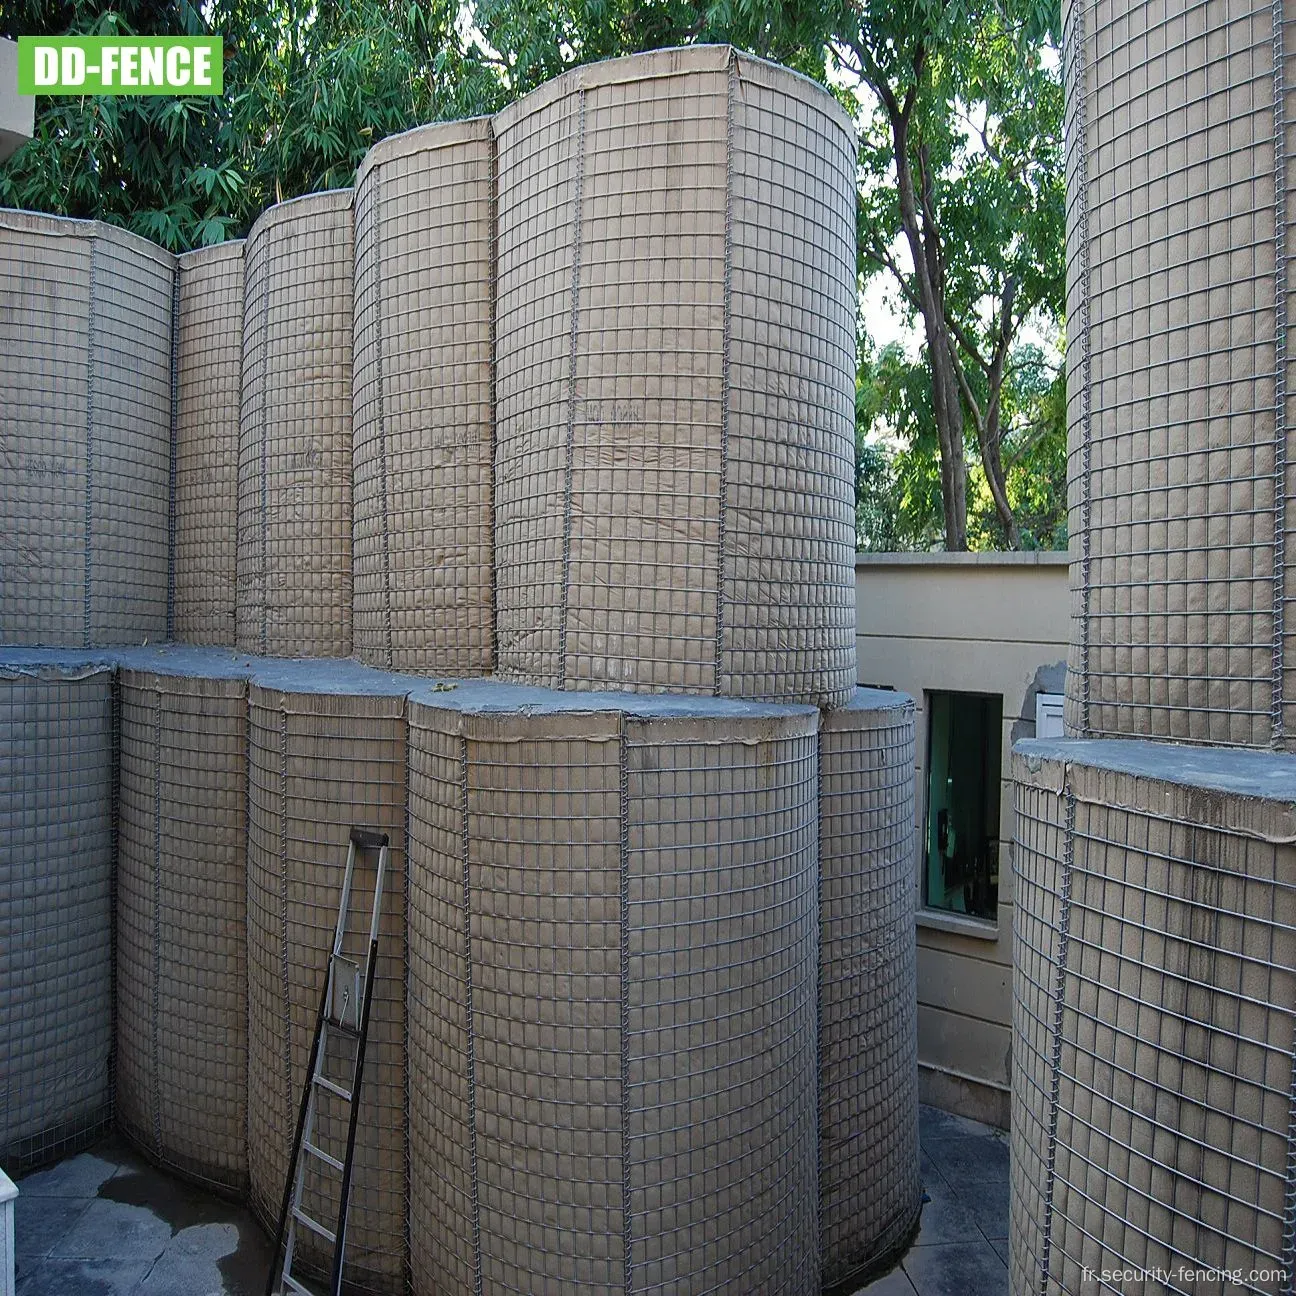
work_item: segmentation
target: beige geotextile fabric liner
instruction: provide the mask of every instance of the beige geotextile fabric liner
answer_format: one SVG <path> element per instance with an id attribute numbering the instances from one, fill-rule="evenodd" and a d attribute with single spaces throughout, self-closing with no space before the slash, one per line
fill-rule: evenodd
<path id="1" fill-rule="evenodd" d="M 346 1251 L 346 1273 L 369 1290 L 401 1291 L 405 1266 L 404 853 L 406 754 L 404 697 L 286 692 L 253 683 L 250 688 L 248 862 L 249 1071 L 249 1160 L 252 1208 L 270 1229 L 278 1219 L 307 1063 L 338 909 L 351 826 L 372 827 L 391 834 L 392 850 L 384 894 L 379 953 L 360 1101 Z M 326 1093 L 321 1099 L 316 1143 L 341 1160 L 350 1108 Z M 337 1175 L 317 1178 L 311 1166 L 302 1208 L 317 1221 L 337 1220 Z M 352 890 L 350 930 L 367 938 L 373 891 L 372 860 L 362 860 Z M 307 1264 L 323 1265 L 332 1258 L 311 1234 L 298 1230 L 299 1253 Z M 330 1075 L 349 1074 L 335 1061 Z"/>
<path id="2" fill-rule="evenodd" d="M 348 656 L 352 647 L 352 462 L 351 407 L 353 243 L 350 189 L 315 194 L 270 207 L 253 225 L 246 244 L 241 413 L 238 480 L 237 646 L 246 651 L 285 656 Z"/>
<path id="3" fill-rule="evenodd" d="M 383 140 L 368 153 L 357 177 L 355 195 L 354 548 L 354 629 L 356 656 L 384 668 L 471 676 L 489 674 L 493 666 L 493 557 L 492 553 L 494 142 L 488 119 L 430 125 Z"/>
<path id="4" fill-rule="evenodd" d="M 917 996 L 913 885 L 914 835 L 914 706 L 908 698 L 886 702 L 862 690 L 848 707 L 823 713 L 819 744 L 819 1202 L 824 1284 L 840 1283 L 902 1242 L 917 1218 L 921 1199 L 918 1147 Z"/>
<path id="5" fill-rule="evenodd" d="M 243 679 L 211 679 L 123 669 L 120 680 L 120 746 L 116 912 L 116 969 L 117 1121 L 150 1158 L 198 1180 L 232 1190 L 247 1187 L 246 771 L 247 685 Z"/>
<path id="6" fill-rule="evenodd" d="M 0 386 L 5 393 L 0 491 L 0 642 L 86 646 L 164 639 L 167 629 L 171 398 L 171 329 L 174 256 L 141 239 L 106 224 L 0 210 L 0 275 L 6 286 L 0 309 Z"/>
<path id="7" fill-rule="evenodd" d="M 1277 297 L 1287 273 L 1275 249 L 1274 7 L 1260 3 L 1212 7 L 1180 0 L 1167 4 L 1071 0 L 1066 19 L 1069 500 L 1073 601 L 1067 723 L 1077 736 L 1152 736 L 1197 742 L 1269 746 L 1282 713 L 1293 728 L 1296 687 L 1282 662 L 1285 635 L 1275 642 L 1275 605 L 1292 597 L 1291 579 L 1280 569 L 1275 588 L 1276 534 L 1287 529 L 1293 485 L 1286 411 L 1278 411 Z M 1292 161 L 1282 156 L 1288 213 L 1295 210 Z"/>
<path id="8" fill-rule="evenodd" d="M 0 670 L 0 829 L 8 857 L 0 877 L 0 983 L 6 990 L 0 1029 L 0 1161 L 11 1168 L 54 1158 L 81 1136 L 105 1125 L 112 1115 L 112 833 L 113 795 L 112 672 L 100 668 L 60 679 Z"/>
<path id="9" fill-rule="evenodd" d="M 181 642 L 219 646 L 234 646 L 244 269 L 242 240 L 182 254 L 178 257 L 174 357 L 176 394 L 172 637 Z"/>
<path id="10" fill-rule="evenodd" d="M 410 702 L 410 947 L 409 951 L 410 1229 L 413 1289 L 418 1295 L 486 1291 L 818 1293 L 814 1100 L 816 748 L 813 717 L 635 719 L 616 712 L 464 715 L 452 707 Z"/>
<path id="11" fill-rule="evenodd" d="M 824 92 L 793 74 L 717 46 L 638 55 L 572 70 L 495 117 L 498 152 L 496 550 L 500 673 L 552 686 L 711 693 L 827 704 L 845 702 L 855 678 L 853 483 L 855 243 L 855 145 L 847 117 Z"/>
<path id="12" fill-rule="evenodd" d="M 1278 1273 L 1288 1259 L 1283 1237 L 1288 1170 L 1296 961 L 1296 852 L 1290 808 L 1084 766 L 1018 758 L 1014 763 L 1017 792 L 1015 859 L 1017 868 L 1011 1258 L 1014 1291 L 1079 1292 L 1084 1269 L 1209 1267 Z M 1272 1282 L 1253 1280 L 1246 1290 L 1274 1291 Z"/>

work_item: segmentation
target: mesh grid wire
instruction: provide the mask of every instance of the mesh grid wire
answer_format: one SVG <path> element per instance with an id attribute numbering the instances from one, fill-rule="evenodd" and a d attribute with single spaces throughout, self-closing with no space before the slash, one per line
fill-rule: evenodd
<path id="1" fill-rule="evenodd" d="M 0 215 L 0 271 L 7 288 L 0 309 L 0 384 L 6 392 L 0 439 L 4 470 L 0 475 L 0 639 L 12 643 L 86 646 L 160 639 L 166 636 L 169 545 L 172 296 L 174 257 L 142 239 L 103 224 L 4 210 Z"/>
<path id="2" fill-rule="evenodd" d="M 246 769 L 247 685 L 243 678 L 207 678 L 123 669 L 119 682 L 121 706 L 117 884 L 117 1025 L 116 1113 L 118 1124 L 151 1159 L 200 1182 L 228 1190 L 247 1189 Z"/>
<path id="3" fill-rule="evenodd" d="M 103 666 L 22 669 L 0 662 L 0 827 L 8 856 L 0 877 L 0 985 L 4 986 L 5 1008 L 0 1025 L 0 1161 L 12 1174 L 55 1159 L 92 1141 L 112 1119 L 112 1069 L 113 673 Z"/>
<path id="4" fill-rule="evenodd" d="M 793 74 L 717 46 L 655 52 L 579 68 L 536 90 L 495 118 L 498 158 L 496 534 L 498 659 L 501 673 L 552 686 L 708 693 L 837 704 L 846 701 L 855 678 L 853 480 L 855 254 L 853 137 L 847 116 L 821 90 Z"/>
<path id="5" fill-rule="evenodd" d="M 264 655 L 346 657 L 352 649 L 352 453 L 351 408 L 353 243 L 350 189 L 313 194 L 272 207 L 256 220 L 246 243 L 240 438 L 239 442 L 236 638 L 238 648 Z"/>
<path id="6" fill-rule="evenodd" d="M 493 665 L 493 270 L 494 142 L 488 119 L 425 126 L 382 141 L 368 152 L 355 182 L 354 633 L 357 657 L 380 667 L 471 676 L 490 673 Z"/>
<path id="7" fill-rule="evenodd" d="M 234 645 L 244 270 L 242 240 L 183 254 L 177 258 L 177 309 L 175 345 L 176 398 L 172 638 L 189 644 Z"/>
<path id="8" fill-rule="evenodd" d="M 254 679 L 249 694 L 248 903 L 249 1051 L 249 1160 L 252 1208 L 271 1229 L 278 1217 L 308 1056 L 337 915 L 351 825 L 374 827 L 391 834 L 390 872 L 384 892 L 380 946 L 359 1113 L 347 1240 L 346 1276 L 369 1291 L 403 1291 L 406 1268 L 405 1204 L 404 873 L 406 753 L 404 695 L 285 691 Z M 317 1145 L 338 1156 L 345 1148 L 347 1107 L 325 1094 L 319 1110 Z M 353 887 L 349 926 L 367 938 L 374 875 L 362 856 Z M 303 1207 L 314 1219 L 336 1218 L 336 1190 L 308 1174 Z M 299 1232 L 299 1253 L 307 1265 L 328 1260 L 309 1233 Z"/>
<path id="9" fill-rule="evenodd" d="M 914 705 L 906 695 L 859 688 L 848 707 L 823 713 L 819 743 L 819 882 L 820 926 L 819 999 L 819 1199 L 824 1284 L 841 1283 L 903 1244 L 917 1219 L 921 1198 L 918 1145 L 917 1000 L 913 872 L 915 853 L 914 784 Z"/>
<path id="10" fill-rule="evenodd" d="M 1166 1270 L 1155 1290 L 1204 1296 L 1232 1291 L 1290 1292 L 1296 1255 L 1296 1183 L 1293 1176 L 1293 1031 L 1296 1022 L 1296 770 L 1288 758 L 1234 753 L 1193 766 L 1178 751 L 1144 743 L 1026 743 L 1015 760 L 1017 901 L 1011 1252 L 1014 1291 L 1122 1290 L 1084 1272 L 1128 1268 Z M 1241 1281 L 1199 1276 L 1206 1269 L 1243 1271 Z"/>
<path id="11" fill-rule="evenodd" d="M 1068 731 L 1081 736 L 1146 736 L 1228 745 L 1282 745 L 1296 690 L 1283 664 L 1286 500 L 1285 320 L 1286 150 L 1283 138 L 1283 9 L 1266 0 L 1220 6 L 1197 0 L 1119 4 L 1109 0 L 1071 0 L 1065 23 L 1067 102 L 1068 420 L 1073 609 L 1067 713 Z"/>
<path id="12" fill-rule="evenodd" d="M 416 693 L 410 701 L 410 1237 L 414 1292 L 818 1292 L 815 1140 L 817 721 L 809 712 L 731 714 L 704 702 L 693 712 L 631 714 L 626 702 L 599 710 L 551 698 L 548 708 L 471 714 L 454 696 L 424 700 Z"/>

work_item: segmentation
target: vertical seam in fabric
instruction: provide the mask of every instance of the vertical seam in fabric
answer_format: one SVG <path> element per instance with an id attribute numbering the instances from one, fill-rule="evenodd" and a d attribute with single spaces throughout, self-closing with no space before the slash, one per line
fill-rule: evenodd
<path id="1" fill-rule="evenodd" d="M 372 261 L 374 316 L 373 320 L 379 459 L 379 474 L 381 497 L 381 535 L 382 553 L 384 658 L 387 668 L 392 669 L 394 658 L 392 619 L 392 583 L 391 570 L 388 459 L 385 418 L 385 399 L 383 361 L 382 193 L 381 185 L 382 166 L 373 170 L 373 256 Z"/>
<path id="2" fill-rule="evenodd" d="M 718 697 L 722 691 L 725 624 L 727 520 L 728 474 L 731 387 L 733 218 L 734 109 L 738 85 L 737 54 L 731 49 L 728 60 L 726 94 L 725 181 L 723 296 L 719 476 L 717 498 L 718 533 L 714 671 L 713 691 Z"/>
<path id="3" fill-rule="evenodd" d="M 1285 223 L 1287 218 L 1286 185 L 1284 0 L 1273 0 L 1274 225 L 1275 264 L 1274 287 L 1275 309 L 1275 396 L 1273 596 L 1271 704 L 1271 743 L 1280 749 L 1285 736 L 1284 689 L 1286 462 L 1286 361 L 1287 285 Z M 1291 1264 L 1287 1264 L 1288 1282 L 1293 1282 Z"/>
<path id="4" fill-rule="evenodd" d="M 468 737 L 463 733 L 460 740 L 461 850 L 463 903 L 464 971 L 466 1022 L 468 1124 L 474 1296 L 483 1296 L 477 1128 L 476 1077 L 472 959 L 470 846 Z"/>
<path id="5" fill-rule="evenodd" d="M 1078 184 L 1080 280 L 1081 409 L 1080 424 L 1081 446 L 1081 585 L 1080 670 L 1082 735 L 1092 736 L 1090 667 L 1092 550 L 1092 490 L 1091 471 L 1092 451 L 1090 274 L 1087 111 L 1088 76 L 1085 7 L 1089 0 L 1075 0 L 1076 21 L 1072 85 L 1077 104 L 1076 146 L 1078 153 L 1079 180 Z"/>
<path id="6" fill-rule="evenodd" d="M 586 92 L 582 86 L 577 92 L 578 125 L 573 183 L 573 219 L 567 420 L 564 473 L 562 568 L 562 583 L 560 605 L 557 677 L 559 688 L 566 688 L 567 627 L 570 589 L 573 485 L 581 274 L 583 185 L 585 162 L 586 114 Z"/>
<path id="7" fill-rule="evenodd" d="M 498 448 L 497 415 L 497 381 L 498 233 L 498 143 L 491 129 L 488 146 L 488 276 L 487 289 L 488 333 L 487 394 L 489 418 L 487 433 L 490 470 L 486 475 L 486 510 L 487 536 L 493 538 L 495 534 L 496 456 Z M 493 672 L 498 664 L 498 582 L 495 562 L 489 553 L 487 563 L 490 591 L 490 619 L 488 635 L 490 657 L 488 671 Z"/>
<path id="8" fill-rule="evenodd" d="M 93 502 L 95 431 L 95 353 L 97 324 L 96 305 L 98 290 L 97 274 L 98 240 L 92 238 L 90 244 L 89 273 L 89 297 L 87 323 L 86 465 L 85 472 L 84 529 L 83 647 L 92 646 L 93 524 Z"/>
<path id="9" fill-rule="evenodd" d="M 627 720 L 623 714 L 620 718 L 619 753 L 619 931 L 620 1013 L 620 1085 L 622 1224 L 624 1255 L 623 1285 L 625 1296 L 631 1296 L 633 1289 L 633 1242 L 630 1161 L 630 1062 L 629 1047 L 630 1025 L 629 991 L 630 987 L 629 906 L 629 781 Z"/>
<path id="10" fill-rule="evenodd" d="M 1071 896 L 1076 816 L 1076 795 L 1068 780 L 1065 796 L 1065 829 L 1059 904 L 1059 930 L 1054 981 L 1050 1087 L 1043 1225 L 1040 1261 L 1040 1296 L 1047 1296 L 1050 1271 L 1054 1194 L 1056 1178 L 1057 1135 L 1059 1120 L 1062 1041 L 1065 987 L 1070 934 Z"/>
<path id="11" fill-rule="evenodd" d="M 153 909 L 151 1011 L 150 1026 L 151 1066 L 150 1088 L 154 1151 L 160 1157 L 163 1151 L 161 1119 L 159 1020 L 160 1015 L 162 848 L 161 844 L 162 722 L 162 694 L 160 688 L 155 691 L 153 764 Z"/>
<path id="12" fill-rule="evenodd" d="M 268 438 L 269 412 L 268 380 L 269 376 L 268 357 L 269 311 L 268 288 L 263 288 L 261 297 L 260 338 L 261 370 L 260 398 L 261 402 L 260 471 L 260 515 L 259 524 L 261 557 L 258 594 L 260 599 L 261 623 L 261 655 L 268 654 L 268 614 L 269 592 L 268 563 Z"/>
<path id="13" fill-rule="evenodd" d="M 285 1094 L 291 1111 L 292 1091 L 292 1022 L 290 984 L 288 893 L 288 828 L 287 784 L 288 754 L 288 715 L 285 703 L 280 699 L 280 767 L 279 875 L 281 910 L 281 970 L 283 997 Z"/>
<path id="14" fill-rule="evenodd" d="M 109 687 L 109 713 L 110 749 L 114 756 L 109 777 L 110 812 L 109 927 L 109 996 L 110 1018 L 114 1028 L 109 1033 L 108 1069 L 110 1097 L 108 1119 L 111 1120 L 115 1101 L 116 1070 L 118 1053 L 117 1037 L 118 1011 L 118 934 L 117 930 L 120 811 L 121 687 L 119 671 L 113 670 Z"/>
<path id="15" fill-rule="evenodd" d="M 178 259 L 173 269 L 171 302 L 170 397 L 169 473 L 168 484 L 168 551 L 166 605 L 166 635 L 168 640 L 175 639 L 177 509 L 178 431 L 179 308 L 180 298 L 180 269 Z"/>

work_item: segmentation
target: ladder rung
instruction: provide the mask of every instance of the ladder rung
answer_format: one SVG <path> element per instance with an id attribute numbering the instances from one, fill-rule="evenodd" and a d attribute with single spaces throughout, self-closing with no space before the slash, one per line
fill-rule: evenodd
<path id="1" fill-rule="evenodd" d="M 308 1141 L 303 1141 L 303 1150 L 339 1171 L 343 1170 L 343 1163 Z"/>
<path id="2" fill-rule="evenodd" d="M 298 1206 L 293 1206 L 291 1211 L 293 1218 L 323 1238 L 331 1244 L 335 1244 L 337 1236 L 318 1221 L 307 1215 Z"/>
<path id="3" fill-rule="evenodd" d="M 290 1274 L 284 1273 L 282 1276 L 282 1288 L 300 1296 L 315 1296 L 315 1293 Z"/>
<path id="4" fill-rule="evenodd" d="M 326 1020 L 330 1032 L 335 1032 L 341 1035 L 358 1040 L 360 1033 L 359 1028 L 339 1021 L 335 1018 L 329 1016 Z"/>
<path id="5" fill-rule="evenodd" d="M 314 1083 L 349 1103 L 352 1099 L 352 1093 L 326 1077 L 317 1074 L 314 1078 Z"/>

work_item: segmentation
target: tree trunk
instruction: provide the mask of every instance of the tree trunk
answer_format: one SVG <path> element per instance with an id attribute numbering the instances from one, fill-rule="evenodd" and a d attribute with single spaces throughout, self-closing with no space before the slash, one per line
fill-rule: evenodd
<path id="1" fill-rule="evenodd" d="M 966 493 L 966 465 L 963 442 L 963 411 L 951 348 L 953 342 L 945 317 L 937 232 L 926 221 L 920 222 L 917 194 L 909 155 L 908 116 L 891 103 L 889 108 L 897 169 L 897 184 L 902 224 L 911 252 L 932 377 L 933 411 L 940 443 L 942 495 L 947 551 L 967 550 Z"/>

